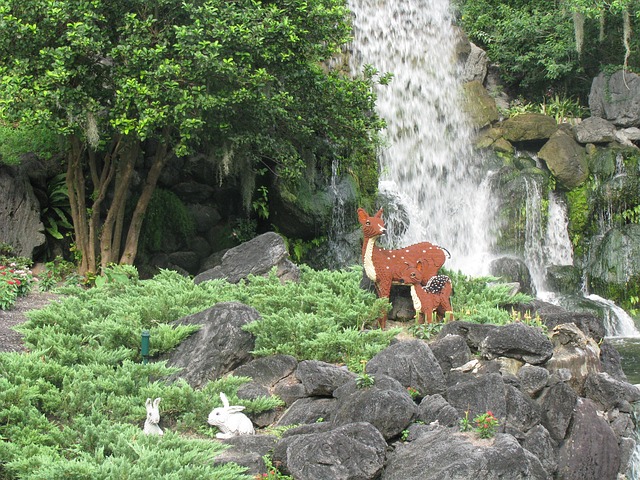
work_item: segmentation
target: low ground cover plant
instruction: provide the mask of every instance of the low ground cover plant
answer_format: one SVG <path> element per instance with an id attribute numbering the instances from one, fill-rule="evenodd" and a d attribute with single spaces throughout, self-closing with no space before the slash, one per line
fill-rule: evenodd
<path id="1" fill-rule="evenodd" d="M 358 373 L 365 362 L 387 346 L 400 329 L 381 331 L 374 327 L 381 312 L 390 307 L 386 300 L 360 288 L 361 267 L 332 272 L 316 271 L 302 265 L 300 283 L 281 283 L 274 273 L 266 277 L 252 277 L 236 285 L 217 280 L 197 284 L 173 271 L 163 271 L 151 280 L 140 280 L 134 267 L 110 267 L 93 289 L 62 283 L 57 289 L 62 299 L 41 310 L 29 312 L 29 319 L 20 329 L 29 353 L 0 353 L 0 479 L 89 478 L 249 478 L 238 465 L 213 466 L 212 460 L 224 446 L 210 439 L 217 431 L 205 423 L 209 411 L 219 403 L 218 394 L 222 390 L 233 404 L 244 405 L 248 413 L 264 411 L 283 405 L 277 397 L 264 397 L 249 401 L 238 399 L 236 391 L 248 378 L 230 377 L 209 383 L 197 391 L 184 382 L 165 384 L 164 379 L 175 371 L 161 362 L 141 363 L 140 334 L 144 330 L 151 332 L 151 359 L 173 348 L 198 327 L 174 326 L 170 322 L 225 301 L 238 301 L 258 309 L 261 319 L 245 327 L 256 336 L 256 355 L 291 354 L 300 360 L 313 359 L 345 364 Z M 494 320 L 501 322 L 500 302 L 514 301 L 502 289 L 481 292 L 481 282 L 469 284 L 460 276 L 460 317 L 481 319 L 480 311 L 490 312 Z M 161 437 L 143 435 L 146 398 L 162 397 L 161 422 L 165 435 Z M 479 302 L 472 308 L 466 301 Z"/>

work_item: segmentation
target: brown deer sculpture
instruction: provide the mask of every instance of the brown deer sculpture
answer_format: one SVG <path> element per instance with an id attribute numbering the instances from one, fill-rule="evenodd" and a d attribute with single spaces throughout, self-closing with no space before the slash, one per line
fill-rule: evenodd
<path id="1" fill-rule="evenodd" d="M 389 298 L 391 284 L 401 284 L 408 264 L 415 265 L 420 261 L 423 272 L 423 278 L 427 279 L 436 275 L 446 260 L 446 250 L 429 242 L 422 242 L 398 249 L 384 249 L 376 246 L 376 240 L 386 232 L 381 209 L 371 217 L 362 207 L 357 210 L 359 222 L 362 226 L 364 237 L 362 252 L 363 268 L 367 276 L 375 285 L 379 297 Z M 379 320 L 380 329 L 386 328 L 387 314 L 386 311 Z"/>
<path id="2" fill-rule="evenodd" d="M 453 319 L 452 307 L 450 298 L 453 292 L 453 286 L 450 277 L 443 275 L 431 276 L 423 286 L 424 278 L 422 265 L 419 260 L 415 266 L 408 264 L 405 270 L 401 281 L 411 285 L 411 295 L 416 313 L 416 319 L 418 324 L 424 324 L 426 315 L 426 322 L 430 324 L 433 322 L 433 311 L 436 310 L 436 318 L 440 321 L 445 319 L 446 312 L 450 312 L 450 319 Z"/>

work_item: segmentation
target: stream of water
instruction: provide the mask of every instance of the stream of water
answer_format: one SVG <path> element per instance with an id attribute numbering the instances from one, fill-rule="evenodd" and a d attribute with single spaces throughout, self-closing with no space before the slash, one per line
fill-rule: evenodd
<path id="1" fill-rule="evenodd" d="M 354 41 L 352 47 L 352 68 L 354 73 L 360 72 L 367 63 L 382 73 L 393 73 L 392 84 L 378 88 L 377 110 L 389 125 L 384 133 L 387 143 L 380 156 L 382 177 L 379 186 L 381 193 L 403 208 L 385 210 L 385 219 L 388 229 L 386 242 L 396 247 L 426 240 L 444 247 L 452 254 L 445 266 L 472 275 L 486 274 L 492 236 L 491 231 L 492 206 L 489 196 L 488 180 L 482 168 L 482 158 L 470 148 L 472 131 L 459 107 L 460 91 L 458 66 L 454 60 L 456 39 L 448 0 L 433 0 L 429 2 L 406 1 L 357 0 L 350 5 L 354 15 Z"/>

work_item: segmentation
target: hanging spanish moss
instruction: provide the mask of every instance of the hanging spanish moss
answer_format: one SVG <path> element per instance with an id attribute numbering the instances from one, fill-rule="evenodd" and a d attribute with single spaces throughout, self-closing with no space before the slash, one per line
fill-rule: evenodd
<path id="1" fill-rule="evenodd" d="M 585 16 L 582 12 L 574 11 L 573 14 L 574 31 L 576 46 L 576 50 L 579 56 L 582 54 L 584 43 L 584 32 Z"/>
<path id="2" fill-rule="evenodd" d="M 628 60 L 630 56 L 631 52 L 630 43 L 631 34 L 630 15 L 628 9 L 623 11 L 623 41 L 625 49 L 624 64 L 624 69 L 626 70 L 628 66 Z"/>

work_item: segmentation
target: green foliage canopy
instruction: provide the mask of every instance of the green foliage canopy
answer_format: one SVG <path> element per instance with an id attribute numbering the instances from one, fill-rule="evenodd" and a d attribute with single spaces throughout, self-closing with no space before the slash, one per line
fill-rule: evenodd
<path id="1" fill-rule="evenodd" d="M 367 82 L 352 81 L 336 73 L 326 75 L 319 64 L 335 55 L 350 38 L 344 2 L 333 0 L 266 2 L 252 0 L 191 2 L 169 1 L 102 1 L 2 0 L 0 4 L 0 72 L 3 92 L 0 98 L 1 116 L 28 124 L 44 123 L 62 133 L 81 136 L 88 145 L 96 147 L 116 133 L 140 140 L 156 137 L 163 129 L 170 129 L 176 153 L 181 156 L 205 140 L 218 147 L 267 156 L 299 173 L 299 148 L 330 139 L 347 156 L 351 147 L 364 148 L 363 140 L 377 124 L 372 114 L 373 98 Z"/>
<path id="2" fill-rule="evenodd" d="M 608 65 L 616 65 L 619 69 L 626 63 L 631 69 L 640 67 L 640 42 L 637 35 L 627 38 L 628 32 L 624 18 L 640 20 L 640 9 L 637 2 L 630 0 L 599 1 L 585 0 L 568 0 L 560 2 L 553 0 L 473 0 L 462 0 L 457 2 L 460 9 L 462 26 L 473 41 L 485 49 L 493 62 L 499 65 L 501 74 L 509 87 L 517 89 L 529 99 L 539 101 L 543 95 L 551 90 L 566 96 L 576 96 L 585 101 L 593 78 Z"/>

